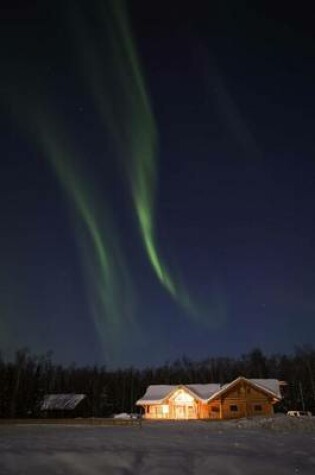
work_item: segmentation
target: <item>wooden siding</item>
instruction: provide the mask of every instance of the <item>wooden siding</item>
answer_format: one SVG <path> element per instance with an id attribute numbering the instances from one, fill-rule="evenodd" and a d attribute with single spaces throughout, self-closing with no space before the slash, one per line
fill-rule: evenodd
<path id="1" fill-rule="evenodd" d="M 209 405 L 196 401 L 191 404 L 175 404 L 171 401 L 165 401 L 163 405 L 149 405 L 145 406 L 145 413 L 144 415 L 146 419 L 170 419 L 174 420 L 199 419 L 209 419 Z M 165 409 L 167 406 L 168 410 Z"/>
<path id="2" fill-rule="evenodd" d="M 251 417 L 257 415 L 271 415 L 273 412 L 272 397 L 267 395 L 265 392 L 257 390 L 245 381 L 240 381 L 237 385 L 232 388 L 223 395 L 220 401 L 221 405 L 221 418 L 225 419 L 245 417 Z"/>

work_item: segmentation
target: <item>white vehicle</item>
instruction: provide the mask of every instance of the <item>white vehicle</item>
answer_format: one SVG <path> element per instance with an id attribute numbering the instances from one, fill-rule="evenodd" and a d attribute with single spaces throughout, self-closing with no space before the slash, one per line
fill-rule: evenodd
<path id="1" fill-rule="evenodd" d="M 121 413 L 119 414 L 115 414 L 114 417 L 116 419 L 130 419 L 130 415 L 127 413 Z"/>
<path id="2" fill-rule="evenodd" d="M 288 411 L 287 414 L 288 416 L 295 417 L 312 417 L 312 413 L 309 411 Z"/>
<path id="3" fill-rule="evenodd" d="M 134 413 L 129 414 L 127 413 L 122 413 L 118 414 L 115 414 L 113 417 L 116 419 L 139 419 L 141 418 L 140 414 Z"/>

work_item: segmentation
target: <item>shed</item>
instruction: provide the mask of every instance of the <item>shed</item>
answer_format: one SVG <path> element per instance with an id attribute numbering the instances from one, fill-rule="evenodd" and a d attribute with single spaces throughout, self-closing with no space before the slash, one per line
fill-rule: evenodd
<path id="1" fill-rule="evenodd" d="M 43 412 L 46 417 L 76 417 L 83 416 L 87 415 L 87 396 L 84 394 L 77 394 L 70 393 L 66 394 L 45 394 L 41 407 L 42 414 Z"/>

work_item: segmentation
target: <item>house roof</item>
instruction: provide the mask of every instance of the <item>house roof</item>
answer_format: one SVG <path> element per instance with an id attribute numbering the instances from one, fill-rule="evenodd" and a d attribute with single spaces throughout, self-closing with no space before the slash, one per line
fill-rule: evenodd
<path id="1" fill-rule="evenodd" d="M 208 400 L 209 403 L 212 400 L 216 399 L 226 392 L 234 386 L 241 381 L 245 381 L 268 394 L 274 398 L 281 399 L 281 395 L 278 381 L 273 379 L 248 379 L 244 377 L 238 377 L 230 383 L 225 385 L 216 393 L 211 396 Z"/>
<path id="2" fill-rule="evenodd" d="M 161 404 L 167 396 L 173 392 L 174 388 L 178 387 L 177 386 L 171 385 L 152 385 L 147 388 L 146 392 L 143 397 L 135 403 L 139 405 L 144 404 Z"/>
<path id="3" fill-rule="evenodd" d="M 281 396 L 280 387 L 280 383 L 278 380 L 274 379 L 251 379 L 248 381 L 250 381 L 256 385 L 261 387 L 270 391 L 276 395 L 280 398 L 283 396 Z"/>
<path id="4" fill-rule="evenodd" d="M 45 395 L 41 406 L 41 410 L 74 410 L 82 400 L 86 398 L 86 394 L 48 394 Z"/>
<path id="5" fill-rule="evenodd" d="M 136 405 L 147 404 L 160 404 L 175 391 L 180 388 L 187 389 L 193 396 L 202 401 L 206 402 L 212 394 L 220 389 L 220 384 L 189 384 L 187 385 L 153 385 L 148 387 L 146 392 L 142 398 L 137 401 Z"/>
<path id="6" fill-rule="evenodd" d="M 199 399 L 204 400 L 210 399 L 208 398 L 215 393 L 220 390 L 220 384 L 190 384 L 188 385 L 183 385 L 186 387 L 192 392 L 197 395 Z"/>
<path id="7" fill-rule="evenodd" d="M 239 377 L 230 383 L 220 386 L 220 384 L 194 384 L 172 385 L 152 385 L 148 387 L 146 392 L 143 397 L 136 402 L 137 405 L 158 404 L 162 404 L 164 400 L 172 395 L 176 390 L 181 388 L 186 389 L 196 398 L 203 402 L 208 402 L 215 399 L 225 393 L 229 389 L 242 380 L 248 381 L 252 385 L 268 394 L 274 398 L 281 399 L 281 397 L 279 381 L 274 379 L 248 379 L 243 377 Z"/>

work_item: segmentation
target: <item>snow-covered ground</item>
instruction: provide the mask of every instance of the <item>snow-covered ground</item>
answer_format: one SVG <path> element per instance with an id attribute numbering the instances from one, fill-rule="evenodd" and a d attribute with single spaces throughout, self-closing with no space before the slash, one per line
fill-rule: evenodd
<path id="1" fill-rule="evenodd" d="M 167 422 L 144 422 L 142 427 L 135 425 L 130 426 L 42 425 L 0 425 L 0 475 L 18 474 L 29 475 L 126 475 L 131 474 L 142 475 L 213 475 L 285 475 L 292 474 L 315 475 L 315 418 L 308 420 L 299 420 L 283 416 L 275 418 L 221 422 L 187 422 L 183 423 Z"/>

